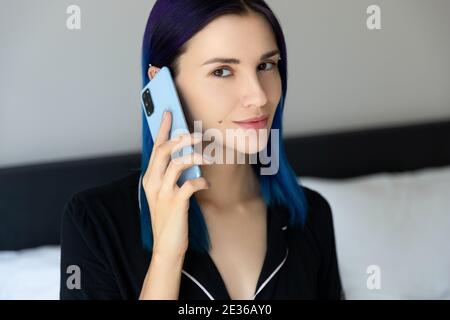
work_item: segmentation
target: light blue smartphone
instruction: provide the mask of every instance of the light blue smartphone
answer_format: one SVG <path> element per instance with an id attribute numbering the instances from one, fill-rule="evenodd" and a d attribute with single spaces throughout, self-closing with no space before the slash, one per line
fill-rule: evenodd
<path id="1" fill-rule="evenodd" d="M 152 80 L 145 86 L 141 92 L 141 102 L 153 140 L 155 141 L 159 131 L 164 111 L 170 111 L 172 115 L 172 123 L 170 131 L 169 139 L 184 133 L 190 134 L 173 79 L 170 72 L 169 68 L 164 66 L 160 70 Z M 201 171 L 199 165 L 195 165 L 183 171 L 176 184 L 181 187 L 184 182 L 188 180 L 197 178 L 201 176 Z M 178 152 L 172 153 L 172 158 L 176 158 L 182 156 L 193 153 L 195 149 L 190 145 L 183 148 Z"/>

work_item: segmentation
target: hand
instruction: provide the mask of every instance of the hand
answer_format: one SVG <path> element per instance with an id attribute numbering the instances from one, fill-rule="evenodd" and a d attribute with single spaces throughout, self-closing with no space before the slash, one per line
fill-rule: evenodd
<path id="1" fill-rule="evenodd" d="M 204 177 L 188 180 L 180 187 L 177 184 L 178 179 L 183 171 L 194 165 L 207 165 L 213 163 L 196 152 L 172 160 L 170 155 L 186 146 L 202 142 L 201 135 L 195 134 L 185 134 L 169 140 L 172 117 L 171 112 L 165 112 L 152 152 L 147 169 L 143 177 L 143 186 L 150 210 L 153 236 L 153 254 L 173 260 L 183 257 L 188 248 L 188 219 L 189 199 L 196 191 L 209 188 L 209 184 Z"/>

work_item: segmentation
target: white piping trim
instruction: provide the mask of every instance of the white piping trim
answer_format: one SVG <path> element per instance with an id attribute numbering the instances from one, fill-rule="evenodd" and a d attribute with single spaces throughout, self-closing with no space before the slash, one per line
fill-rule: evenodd
<path id="1" fill-rule="evenodd" d="M 285 262 L 288 256 L 289 249 L 287 247 L 286 255 L 284 259 L 283 260 L 271 274 L 261 285 L 255 294 L 252 299 L 254 300 L 256 297 L 261 291 L 281 268 Z M 182 272 L 184 274 L 194 282 L 210 299 L 211 300 L 215 300 L 211 294 L 202 286 L 200 282 L 187 272 L 183 269 Z"/>
<path id="2" fill-rule="evenodd" d="M 199 281 L 194 278 L 193 276 L 188 273 L 183 269 L 182 272 L 183 273 L 188 277 L 196 284 L 200 287 L 200 289 L 211 299 L 209 300 L 214 300 L 213 296 L 201 285 Z"/>
<path id="3" fill-rule="evenodd" d="M 259 293 L 267 284 L 279 270 L 282 267 L 286 260 L 288 255 L 289 250 L 287 247 L 286 255 L 284 259 L 280 264 L 272 273 L 261 285 L 255 294 L 253 298 L 253 301 Z"/>

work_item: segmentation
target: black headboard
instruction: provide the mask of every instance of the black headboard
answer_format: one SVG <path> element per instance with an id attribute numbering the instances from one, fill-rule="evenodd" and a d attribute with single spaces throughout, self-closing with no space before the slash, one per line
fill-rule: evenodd
<path id="1" fill-rule="evenodd" d="M 316 135 L 307 137 L 293 138 L 286 139 L 286 152 L 291 164 L 298 175 L 328 178 L 347 178 L 381 172 L 396 172 L 409 171 L 423 168 L 450 165 L 450 120 L 444 121 L 380 128 Z"/>
<path id="2" fill-rule="evenodd" d="M 59 243 L 60 216 L 66 202 L 74 192 L 105 183 L 140 169 L 140 154 L 134 153 L 123 155 L 16 167 L 0 169 L 0 250 L 15 250 Z M 333 178 L 346 178 L 379 172 L 397 172 L 437 166 L 450 165 L 450 120 L 445 121 L 384 128 L 369 129 L 298 137 L 285 138 L 285 146 L 288 158 L 297 175 Z"/>
<path id="3" fill-rule="evenodd" d="M 49 163 L 0 169 L 0 250 L 16 250 L 50 244 L 59 244 L 60 217 L 67 201 L 74 192 L 105 183 L 136 170 L 140 169 L 140 156 L 136 154 L 123 155 Z"/>

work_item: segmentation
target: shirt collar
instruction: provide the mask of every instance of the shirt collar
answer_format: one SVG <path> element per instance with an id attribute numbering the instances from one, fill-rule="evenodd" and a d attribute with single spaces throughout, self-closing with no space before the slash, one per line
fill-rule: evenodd
<path id="1" fill-rule="evenodd" d="M 287 234 L 288 216 L 286 208 L 279 205 L 271 207 L 267 206 L 267 249 L 262 268 L 257 283 L 254 299 L 269 299 L 274 288 L 275 283 L 274 278 L 285 262 L 288 254 Z M 189 248 L 185 255 L 182 274 L 189 279 L 188 284 L 199 287 L 205 294 L 205 298 L 223 300 L 229 300 L 231 299 L 221 276 L 209 253 L 199 253 Z"/>

